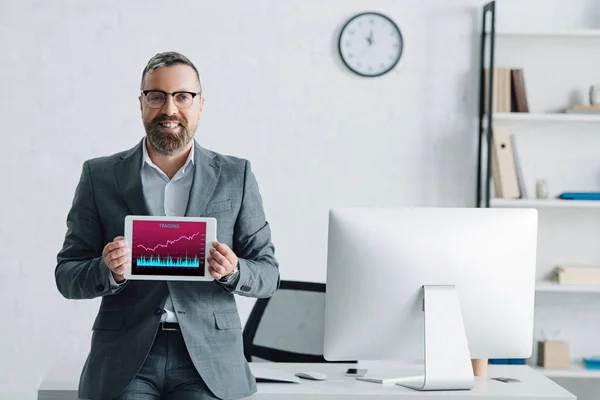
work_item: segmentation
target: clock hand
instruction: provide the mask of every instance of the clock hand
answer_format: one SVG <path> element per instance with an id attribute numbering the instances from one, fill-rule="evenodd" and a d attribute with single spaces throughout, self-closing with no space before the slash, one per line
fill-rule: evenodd
<path id="1" fill-rule="evenodd" d="M 371 30 L 369 35 L 365 38 L 367 42 L 370 45 L 368 46 L 372 45 L 372 36 L 373 32 Z"/>

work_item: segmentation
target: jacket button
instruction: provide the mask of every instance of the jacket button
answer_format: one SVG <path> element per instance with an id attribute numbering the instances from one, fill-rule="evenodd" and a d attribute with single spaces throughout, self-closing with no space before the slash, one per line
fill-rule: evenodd
<path id="1" fill-rule="evenodd" d="M 104 291 L 105 287 L 103 284 L 99 284 L 96 286 L 96 290 L 99 292 L 100 292 Z"/>

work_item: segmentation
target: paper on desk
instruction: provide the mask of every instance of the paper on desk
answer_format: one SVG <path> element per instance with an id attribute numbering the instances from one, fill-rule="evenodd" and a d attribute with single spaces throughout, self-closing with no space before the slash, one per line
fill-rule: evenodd
<path id="1" fill-rule="evenodd" d="M 258 366 L 254 364 L 250 364 L 250 368 L 253 374 L 257 381 L 269 382 L 290 383 L 302 383 L 302 381 L 293 374 L 277 369 L 270 368 L 266 367 Z"/>

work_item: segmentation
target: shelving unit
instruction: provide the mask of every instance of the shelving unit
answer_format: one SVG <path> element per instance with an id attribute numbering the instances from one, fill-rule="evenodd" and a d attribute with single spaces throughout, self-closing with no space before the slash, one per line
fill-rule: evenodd
<path id="1" fill-rule="evenodd" d="M 527 363 L 561 384 L 571 384 L 570 388 L 587 387 L 580 399 L 595 398 L 589 393 L 600 393 L 600 370 L 588 370 L 580 361 L 573 362 L 570 368 L 561 370 L 536 367 L 537 351 L 535 344 L 546 332 L 562 331 L 560 339 L 568 342 L 572 361 L 600 353 L 600 343 L 596 339 L 600 331 L 600 321 L 596 310 L 600 310 L 600 285 L 571 285 L 559 284 L 549 280 L 553 268 L 560 264 L 600 264 L 600 201 L 561 200 L 555 197 L 562 191 L 600 191 L 600 114 L 566 113 L 565 109 L 575 104 L 586 104 L 590 84 L 600 84 L 600 29 L 527 31 L 501 31 L 496 28 L 496 2 L 492 1 L 483 7 L 483 26 L 481 38 L 480 67 L 479 116 L 476 203 L 476 207 L 511 208 L 534 208 L 538 210 L 539 224 L 536 295 L 534 330 L 534 353 Z M 528 198 L 520 199 L 493 198 L 492 189 L 491 157 L 494 126 L 506 126 L 515 137 Z M 530 113 L 485 113 L 485 104 L 492 104 L 494 84 L 494 73 L 485 77 L 484 70 L 497 67 L 523 69 Z M 537 179 L 545 179 L 550 189 L 550 199 L 535 199 L 535 183 Z M 491 88 L 485 94 L 485 86 Z"/>
<path id="2" fill-rule="evenodd" d="M 529 133 L 536 124 L 547 126 L 551 124 L 555 126 L 580 123 L 585 126 L 600 129 L 600 114 L 570 113 L 563 112 L 572 101 L 582 104 L 586 101 L 587 93 L 578 100 L 571 98 L 575 90 L 581 91 L 582 81 L 587 85 L 598 84 L 600 80 L 596 71 L 600 68 L 599 57 L 589 56 L 594 52 L 587 52 L 583 58 L 573 59 L 573 70 L 550 69 L 558 64 L 556 53 L 547 68 L 537 59 L 531 57 L 531 53 L 555 52 L 553 45 L 557 44 L 567 60 L 585 45 L 587 49 L 600 47 L 600 29 L 558 30 L 530 31 L 504 31 L 496 29 L 496 2 L 492 1 L 483 7 L 483 27 L 481 38 L 479 84 L 480 82 L 479 103 L 479 141 L 476 198 L 476 207 L 489 207 L 492 195 L 491 183 L 491 148 L 485 144 L 492 142 L 494 124 L 513 125 L 527 125 Z M 540 109 L 530 109 L 530 113 L 485 113 L 485 103 L 492 104 L 494 83 L 494 74 L 490 74 L 484 83 L 486 66 L 491 69 L 508 62 L 495 54 L 499 44 L 507 42 L 516 48 L 514 57 L 510 57 L 508 63 L 512 64 L 522 56 L 526 56 L 536 70 L 536 74 L 529 74 L 530 69 L 525 68 L 525 81 L 531 85 L 534 80 L 539 93 L 540 85 L 550 93 L 555 93 L 553 98 L 546 101 Z M 563 100 L 564 104 L 553 104 L 552 108 L 545 107 L 550 102 L 555 101 L 557 97 Z M 484 97 L 486 84 L 493 89 L 488 91 L 486 100 Z M 574 86 L 567 91 L 564 86 L 570 83 Z M 529 53 L 520 49 L 528 46 Z"/>

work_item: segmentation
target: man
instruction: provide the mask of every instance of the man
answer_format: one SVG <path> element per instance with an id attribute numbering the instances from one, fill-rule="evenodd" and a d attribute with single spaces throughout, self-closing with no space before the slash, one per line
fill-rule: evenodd
<path id="1" fill-rule="evenodd" d="M 248 396 L 256 391 L 255 380 L 243 355 L 241 324 L 233 294 L 260 298 L 272 296 L 279 286 L 279 273 L 269 226 L 265 219 L 260 193 L 248 161 L 202 149 L 193 138 L 201 116 L 204 100 L 199 75 L 194 65 L 180 53 L 159 53 L 149 61 L 142 74 L 140 105 L 146 136 L 137 146 L 125 152 L 84 162 L 83 169 L 67 219 L 67 231 L 62 250 L 58 253 L 55 274 L 58 289 L 64 297 L 71 299 L 103 298 L 94 323 L 91 348 L 80 379 L 79 396 L 88 399 L 234 399 Z M 172 281 L 128 281 L 124 279 L 125 269 L 130 268 L 129 251 L 123 237 L 125 215 L 211 216 L 217 218 L 217 239 L 211 249 L 208 269 L 214 280 L 206 282 Z"/>

